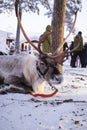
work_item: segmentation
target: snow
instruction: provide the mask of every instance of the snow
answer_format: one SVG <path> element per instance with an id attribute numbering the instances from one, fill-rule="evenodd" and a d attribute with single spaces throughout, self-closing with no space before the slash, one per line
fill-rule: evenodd
<path id="1" fill-rule="evenodd" d="M 82 68 L 78 67 L 76 68 L 72 68 L 69 66 L 70 58 L 68 61 L 64 63 L 63 68 L 63 75 L 64 79 L 62 83 L 55 86 L 57 87 L 59 92 L 54 96 L 49 98 L 33 97 L 31 95 L 25 94 L 15 94 L 9 93 L 5 95 L 0 95 L 0 130 L 87 130 L 87 68 Z"/>

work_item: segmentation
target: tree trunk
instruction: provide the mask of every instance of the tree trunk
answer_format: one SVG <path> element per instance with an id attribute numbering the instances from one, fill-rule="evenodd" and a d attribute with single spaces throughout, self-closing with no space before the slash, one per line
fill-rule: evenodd
<path id="1" fill-rule="evenodd" d="M 20 27 L 18 23 L 17 24 L 17 30 L 16 35 L 15 48 L 16 53 L 20 53 Z M 21 6 L 19 9 L 19 14 L 21 20 L 22 11 L 21 10 Z"/>
<path id="2" fill-rule="evenodd" d="M 66 0 L 54 0 L 54 7 L 53 12 L 54 10 L 53 14 L 52 25 L 52 44 L 51 51 L 53 52 L 59 47 L 61 46 L 59 45 L 63 45 L 64 32 L 64 28 L 65 16 L 66 2 Z M 62 71 L 62 66 L 60 65 L 59 64 L 58 68 L 60 71 L 61 73 Z M 61 50 L 62 52 L 62 49 Z"/>

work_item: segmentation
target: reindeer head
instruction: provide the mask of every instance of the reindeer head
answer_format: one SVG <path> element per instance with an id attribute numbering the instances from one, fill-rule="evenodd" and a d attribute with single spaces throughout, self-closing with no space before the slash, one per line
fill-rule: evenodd
<path id="1" fill-rule="evenodd" d="M 40 74 L 44 76 L 43 77 L 47 80 L 49 80 L 53 82 L 53 81 L 57 83 L 61 82 L 62 80 L 61 74 L 58 69 L 57 66 L 57 64 L 61 64 L 62 65 L 64 61 L 64 59 L 67 55 L 69 53 L 75 50 L 79 45 L 70 51 L 69 50 L 68 48 L 66 51 L 62 52 L 60 51 L 64 44 L 59 47 L 53 54 L 49 54 L 45 53 L 41 50 L 41 46 L 43 39 L 45 39 L 48 35 L 52 33 L 53 32 L 49 32 L 41 37 L 38 42 L 38 47 L 36 47 L 26 34 L 24 29 L 21 23 L 20 17 L 19 14 L 19 7 L 18 9 L 19 0 L 16 0 L 15 5 L 15 10 L 18 22 L 22 32 L 24 36 L 28 43 L 32 45 L 39 53 L 40 58 L 40 62 L 38 66 L 37 64 L 37 68 Z M 72 31 L 73 30 L 76 19 L 76 17 L 77 15 L 75 15 L 75 20 L 72 27 L 71 32 L 69 33 L 67 37 L 69 36 Z M 75 12 L 75 14 L 78 14 L 76 12 Z M 66 41 L 66 38 L 65 39 Z M 65 44 L 65 41 L 64 42 Z"/>

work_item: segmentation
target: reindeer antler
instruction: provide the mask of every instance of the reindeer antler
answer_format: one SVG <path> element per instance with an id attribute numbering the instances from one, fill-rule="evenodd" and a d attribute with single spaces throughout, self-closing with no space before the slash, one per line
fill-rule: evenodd
<path id="1" fill-rule="evenodd" d="M 60 52 L 60 51 L 64 44 L 61 46 L 59 46 L 61 47 L 57 49 L 52 55 L 48 55 L 48 54 L 43 52 L 40 47 L 41 47 L 41 46 L 43 39 L 44 39 L 49 35 L 53 32 L 52 31 L 47 33 L 48 34 L 43 35 L 41 39 L 40 37 L 40 40 L 38 42 L 38 47 L 36 47 L 26 34 L 24 29 L 21 23 L 20 17 L 19 14 L 19 10 L 18 6 L 19 4 L 19 0 L 16 0 L 15 3 L 15 11 L 19 25 L 24 36 L 28 43 L 29 42 L 41 55 L 42 53 L 42 55 L 55 60 L 60 64 L 62 64 L 64 60 L 64 57 L 66 57 L 66 54 L 69 53 L 77 48 L 76 46 L 73 50 L 69 51 L 67 50 L 63 52 Z M 66 38 L 65 38 L 66 40 L 72 31 L 74 27 L 77 15 L 77 11 L 75 14 L 75 19 L 72 27 L 70 32 Z"/>
<path id="2" fill-rule="evenodd" d="M 77 13 L 79 9 L 78 9 L 73 13 L 75 14 L 75 18 L 70 31 L 68 35 L 67 35 L 65 39 L 64 37 L 64 41 L 67 41 L 65 40 L 69 37 L 73 30 L 76 22 L 77 17 Z"/>
<path id="3" fill-rule="evenodd" d="M 63 45 L 62 45 L 58 48 L 57 49 L 52 55 L 49 55 L 41 50 L 41 46 L 43 39 L 44 39 L 53 32 L 51 31 L 42 36 L 40 39 L 38 46 L 40 53 L 48 57 L 54 59 L 58 59 L 56 60 L 60 59 L 60 55 L 61 57 L 61 63 L 63 61 L 64 57 L 66 57 L 68 53 L 72 52 L 72 51 L 76 50 L 77 47 L 78 49 L 79 44 L 79 42 L 77 46 L 70 51 L 68 50 L 70 49 L 65 50 L 67 51 L 61 52 L 60 51 L 64 44 L 67 38 L 69 37 L 73 30 L 76 22 L 77 14 L 78 10 L 76 11 L 75 12 L 75 18 L 70 31 L 68 35 L 67 35 L 65 39 L 64 37 L 64 40 Z M 59 61 L 60 63 L 60 60 Z"/>

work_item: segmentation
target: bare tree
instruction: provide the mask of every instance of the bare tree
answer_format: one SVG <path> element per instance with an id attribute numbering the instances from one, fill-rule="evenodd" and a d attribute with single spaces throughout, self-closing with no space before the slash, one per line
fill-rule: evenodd
<path id="1" fill-rule="evenodd" d="M 56 49 L 56 48 L 61 47 L 59 46 L 63 44 L 63 42 L 64 38 L 63 40 L 64 36 L 64 24 L 65 20 L 66 6 L 66 0 L 54 0 L 53 16 L 52 23 L 52 44 L 51 49 L 53 53 Z M 61 66 L 60 69 L 61 71 Z"/>
<path id="2" fill-rule="evenodd" d="M 16 35 L 15 48 L 16 53 L 20 53 L 20 27 L 18 23 L 17 24 L 17 28 Z M 21 20 L 22 15 L 22 11 L 20 3 L 19 6 L 20 4 L 19 9 L 19 16 Z"/>

